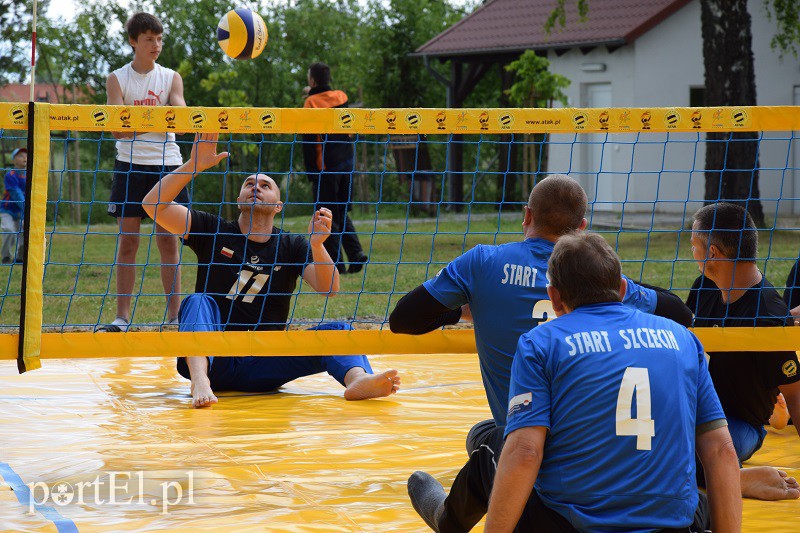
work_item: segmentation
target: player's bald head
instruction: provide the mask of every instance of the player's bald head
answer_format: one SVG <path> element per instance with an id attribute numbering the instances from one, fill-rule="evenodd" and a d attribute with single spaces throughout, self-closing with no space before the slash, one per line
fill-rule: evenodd
<path id="1" fill-rule="evenodd" d="M 560 174 L 554 174 L 548 176 L 537 184 L 533 189 L 529 197 L 528 206 L 533 217 L 533 228 L 539 235 L 560 236 L 565 235 L 580 229 L 584 218 L 588 202 L 586 194 L 582 187 L 573 179 L 566 175 Z"/>

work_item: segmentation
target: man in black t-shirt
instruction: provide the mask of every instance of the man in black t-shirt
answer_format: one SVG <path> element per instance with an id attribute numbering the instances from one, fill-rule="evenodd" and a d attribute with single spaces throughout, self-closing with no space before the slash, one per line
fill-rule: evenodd
<path id="1" fill-rule="evenodd" d="M 335 295 L 339 288 L 339 275 L 324 245 L 331 231 L 331 212 L 323 207 L 314 213 L 308 229 L 310 238 L 285 232 L 274 226 L 274 216 L 282 210 L 279 188 L 271 178 L 263 174 L 251 175 L 244 181 L 237 199 L 240 210 L 238 220 L 230 222 L 209 213 L 188 209 L 172 200 L 196 175 L 228 157 L 227 153 L 216 154 L 217 134 L 201 134 L 187 162 L 163 178 L 145 197 L 142 205 L 151 217 L 170 232 L 181 236 L 186 244 L 198 255 L 198 266 L 195 293 L 182 301 L 179 317 L 181 331 L 260 330 L 282 330 L 286 328 L 291 298 L 299 276 L 317 292 Z M 400 379 L 396 370 L 373 374 L 366 356 L 354 356 L 282 357 L 191 357 L 178 359 L 178 372 L 192 382 L 193 406 L 204 407 L 218 402 L 213 390 L 232 390 L 250 392 L 271 391 L 296 378 L 326 371 L 346 388 L 344 396 L 348 401 L 387 396 L 398 390 Z M 326 324 L 315 329 L 350 329 L 349 324 Z"/>
<path id="2" fill-rule="evenodd" d="M 749 214 L 741 207 L 726 202 L 702 207 L 694 216 L 691 241 L 693 256 L 702 272 L 693 285 L 686 305 L 694 312 L 694 327 L 764 327 L 790 325 L 788 308 L 777 292 L 756 266 L 758 238 L 755 226 Z M 748 351 L 740 352 L 710 353 L 709 371 L 728 421 L 728 425 L 740 462 L 749 459 L 762 445 L 766 432 L 763 426 L 768 423 L 778 393 L 783 392 L 789 411 L 796 420 L 800 420 L 800 377 L 796 352 Z"/>

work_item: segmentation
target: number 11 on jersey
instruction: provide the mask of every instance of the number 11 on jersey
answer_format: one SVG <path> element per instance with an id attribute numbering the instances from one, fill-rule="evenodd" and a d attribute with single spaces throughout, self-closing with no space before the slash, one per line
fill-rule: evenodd
<path id="1" fill-rule="evenodd" d="M 651 417 L 651 394 L 648 368 L 628 367 L 624 373 L 618 395 L 616 411 L 616 436 L 637 436 L 637 450 L 651 450 L 651 442 L 655 434 L 654 421 Z M 636 407 L 637 417 L 632 419 L 633 395 L 635 391 L 636 397 Z"/>
<path id="2" fill-rule="evenodd" d="M 251 286 L 244 295 L 242 299 L 243 303 L 252 303 L 257 295 L 263 288 L 269 278 L 269 274 L 258 274 L 253 277 L 253 272 L 246 270 L 241 270 L 238 278 L 229 291 L 226 298 L 234 300 L 241 295 L 243 290 L 252 277 L 253 281 Z"/>

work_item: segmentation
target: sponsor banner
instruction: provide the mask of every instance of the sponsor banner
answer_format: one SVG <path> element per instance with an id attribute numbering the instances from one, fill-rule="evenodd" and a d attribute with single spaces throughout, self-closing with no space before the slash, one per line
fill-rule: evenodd
<path id="1" fill-rule="evenodd" d="M 800 130 L 800 107 L 643 108 L 481 109 L 294 109 L 167 107 L 74 105 L 50 105 L 50 124 L 52 130 L 110 131 L 151 131 L 245 133 L 339 133 L 421 134 L 593 133 L 678 132 L 783 131 Z M 27 127 L 27 104 L 0 103 L 0 128 L 23 129 Z"/>

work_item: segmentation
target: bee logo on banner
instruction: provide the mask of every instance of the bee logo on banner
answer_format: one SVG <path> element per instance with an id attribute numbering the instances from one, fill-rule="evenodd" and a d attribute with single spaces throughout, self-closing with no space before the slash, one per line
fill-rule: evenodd
<path id="1" fill-rule="evenodd" d="M 490 128 L 488 128 L 489 118 L 489 114 L 487 111 L 483 111 L 480 115 L 478 119 L 480 126 L 480 130 L 482 131 L 486 131 Z"/>
<path id="2" fill-rule="evenodd" d="M 731 115 L 732 125 L 739 128 L 744 127 L 748 124 L 749 120 L 747 112 L 744 109 L 738 108 L 732 111 Z"/>
<path id="3" fill-rule="evenodd" d="M 392 131 L 396 130 L 396 124 L 397 116 L 395 112 L 396 111 L 389 111 L 386 117 L 387 127 L 388 130 Z"/>
<path id="4" fill-rule="evenodd" d="M 642 130 L 650 130 L 651 128 L 652 113 L 649 110 L 644 112 L 643 112 L 640 119 L 641 121 L 642 126 Z"/>
<path id="5" fill-rule="evenodd" d="M 276 116 L 273 112 L 269 111 L 265 111 L 260 115 L 259 120 L 261 124 L 263 129 L 267 130 L 271 130 L 275 128 L 277 120 Z"/>
<path id="6" fill-rule="evenodd" d="M 440 111 L 436 116 L 435 120 L 437 125 L 437 130 L 445 130 L 446 128 L 446 112 L 442 111 Z"/>
<path id="7" fill-rule="evenodd" d="M 95 126 L 99 126 L 101 127 L 106 125 L 108 121 L 108 114 L 105 109 L 101 108 L 94 108 L 91 113 L 91 119 Z"/>
<path id="8" fill-rule="evenodd" d="M 416 111 L 407 113 L 405 120 L 410 129 L 419 129 L 420 122 L 422 117 Z"/>
<path id="9" fill-rule="evenodd" d="M 124 128 L 131 128 L 131 113 L 129 109 L 125 108 L 119 113 L 119 118 L 122 124 L 120 125 Z"/>
<path id="10" fill-rule="evenodd" d="M 171 130 L 176 128 L 175 122 L 176 120 L 176 115 L 174 111 L 172 110 L 168 110 L 165 115 L 165 120 L 167 129 Z"/>
<path id="11" fill-rule="evenodd" d="M 515 120 L 513 114 L 505 112 L 499 116 L 498 120 L 500 124 L 500 128 L 506 130 L 510 130 Z"/>
<path id="12" fill-rule="evenodd" d="M 197 130 L 202 129 L 205 125 L 207 118 L 206 114 L 200 109 L 196 109 L 191 111 L 190 116 L 190 120 L 191 128 Z"/>
<path id="13" fill-rule="evenodd" d="M 25 121 L 26 111 L 24 107 L 20 105 L 16 105 L 11 108 L 9 112 L 9 116 L 14 125 L 23 125 Z"/>
<path id="14" fill-rule="evenodd" d="M 665 114 L 664 119 L 665 124 L 668 129 L 676 129 L 681 121 L 681 117 L 677 110 L 673 109 L 669 109 Z"/>
<path id="15" fill-rule="evenodd" d="M 580 112 L 573 115 L 573 123 L 575 128 L 581 130 L 586 129 L 588 121 L 589 120 L 587 114 L 582 112 Z"/>
<path id="16" fill-rule="evenodd" d="M 229 120 L 229 116 L 226 110 L 221 110 L 218 115 L 218 120 L 221 130 L 229 130 L 229 126 L 228 124 Z"/>
<path id="17" fill-rule="evenodd" d="M 352 129 L 355 121 L 355 117 L 352 112 L 348 111 L 344 111 L 339 113 L 338 122 L 339 120 L 339 126 L 345 129 Z"/>

